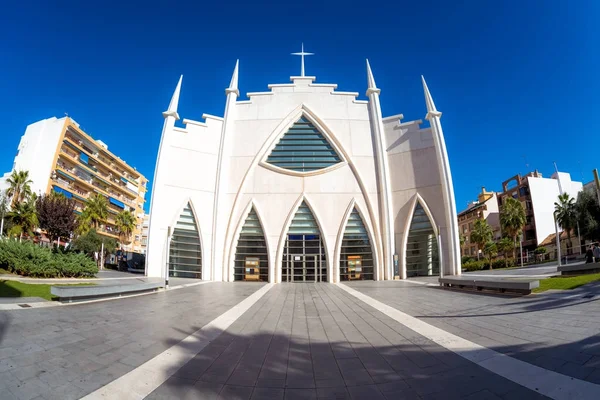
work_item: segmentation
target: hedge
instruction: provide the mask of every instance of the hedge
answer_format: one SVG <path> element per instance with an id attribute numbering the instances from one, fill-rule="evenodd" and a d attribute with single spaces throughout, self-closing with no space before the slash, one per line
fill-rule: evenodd
<path id="1" fill-rule="evenodd" d="M 98 270 L 95 262 L 85 255 L 80 253 L 53 251 L 47 248 L 41 247 L 29 242 L 25 242 L 21 243 L 13 240 L 0 240 L 0 267 L 10 272 L 25 276 L 46 278 L 67 277 L 94 277 Z"/>
<path id="2" fill-rule="evenodd" d="M 475 260 L 471 261 L 463 262 L 462 266 L 463 270 L 470 271 L 489 270 L 489 261 L 485 260 Z M 492 261 L 492 268 L 495 269 L 505 268 L 505 259 L 497 259 Z M 514 265 L 513 260 L 508 260 L 508 267 L 513 267 Z"/>

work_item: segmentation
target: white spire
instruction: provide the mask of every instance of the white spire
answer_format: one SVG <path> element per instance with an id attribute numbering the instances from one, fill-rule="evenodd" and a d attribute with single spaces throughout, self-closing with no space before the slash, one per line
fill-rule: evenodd
<path id="1" fill-rule="evenodd" d="M 304 57 L 314 55 L 314 53 L 310 53 L 304 52 L 304 49 L 303 44 L 302 42 L 301 48 L 301 52 L 293 53 L 290 54 L 293 55 L 301 56 L 301 77 L 304 77 L 305 75 Z"/>
<path id="2" fill-rule="evenodd" d="M 229 87 L 226 90 L 226 94 L 235 93 L 238 97 L 239 95 L 238 83 L 239 67 L 239 58 L 236 62 L 233 74 L 230 83 Z"/>
<path id="3" fill-rule="evenodd" d="M 368 88 L 366 94 L 368 96 L 373 93 L 377 93 L 378 94 L 380 93 L 380 89 L 377 88 L 373 75 L 368 59 L 366 61 L 367 68 Z"/>
<path id="4" fill-rule="evenodd" d="M 432 117 L 440 117 L 442 114 L 436 108 L 423 75 L 421 77 L 424 90 L 425 99 L 427 108 L 427 114 L 426 119 L 430 119 Z"/>
<path id="5" fill-rule="evenodd" d="M 172 97 L 167 111 L 163 112 L 163 116 L 166 118 L 170 116 L 174 117 L 177 120 L 179 120 L 179 116 L 177 112 L 180 93 L 183 75 L 181 75 Z"/>

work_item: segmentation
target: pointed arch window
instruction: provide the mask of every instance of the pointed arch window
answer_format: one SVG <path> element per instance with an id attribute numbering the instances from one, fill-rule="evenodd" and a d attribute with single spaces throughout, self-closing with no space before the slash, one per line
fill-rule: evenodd
<path id="1" fill-rule="evenodd" d="M 188 203 L 182 211 L 174 227 L 170 243 L 169 256 L 169 276 L 175 277 L 196 278 L 201 279 L 202 265 L 202 255 L 200 237 L 196 221 L 190 204 Z"/>
<path id="2" fill-rule="evenodd" d="M 308 172 L 327 168 L 341 162 L 342 158 L 338 155 L 333 147 L 326 138 L 313 123 L 304 117 L 301 117 L 281 138 L 267 158 L 266 162 L 284 169 L 300 172 Z"/>
<path id="3" fill-rule="evenodd" d="M 374 280 L 374 264 L 372 248 L 366 228 L 362 219 L 355 207 L 350 215 L 345 229 L 340 252 L 340 281 L 357 280 Z"/>
<path id="4" fill-rule="evenodd" d="M 234 281 L 268 281 L 268 254 L 266 242 L 262 226 L 254 208 L 252 208 L 246 219 L 239 236 L 238 242 L 235 255 L 234 268 Z"/>
<path id="5" fill-rule="evenodd" d="M 287 235 L 284 250 L 282 266 L 282 280 L 285 282 L 323 282 L 327 281 L 327 266 L 325 249 L 322 242 L 321 233 L 317 222 L 310 208 L 303 202 L 294 216 Z"/>
<path id="6" fill-rule="evenodd" d="M 405 255 L 406 259 L 406 268 L 407 276 L 418 276 L 439 275 L 439 258 L 438 243 L 435 231 L 429 217 L 418 200 L 411 221 L 408 235 Z"/>

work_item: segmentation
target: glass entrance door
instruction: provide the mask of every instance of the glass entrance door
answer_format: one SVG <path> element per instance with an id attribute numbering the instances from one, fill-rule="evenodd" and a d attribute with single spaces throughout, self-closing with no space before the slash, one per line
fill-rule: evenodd
<path id="1" fill-rule="evenodd" d="M 325 254 L 319 235 L 289 235 L 284 250 L 284 256 L 282 268 L 282 282 L 323 282 L 327 281 L 327 272 Z"/>

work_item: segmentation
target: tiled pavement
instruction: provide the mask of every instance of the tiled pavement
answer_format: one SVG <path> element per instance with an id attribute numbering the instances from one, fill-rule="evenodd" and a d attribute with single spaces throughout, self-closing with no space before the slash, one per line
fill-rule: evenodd
<path id="1" fill-rule="evenodd" d="M 476 365 L 434 343 L 333 285 L 327 284 L 281 284 L 275 286 L 222 334 L 147 397 L 151 399 L 318 399 L 534 399 L 542 396 Z M 78 398 L 103 386 L 171 347 L 260 288 L 260 284 L 210 283 L 174 291 L 126 299 L 56 308 L 0 312 L 0 399 L 63 399 Z M 583 298 L 586 292 L 574 291 L 571 298 L 556 295 L 520 298 L 453 292 L 405 282 L 357 282 L 351 287 L 433 325 L 479 344 L 558 372 L 597 383 L 600 354 L 600 312 L 593 298 Z"/>
<path id="2" fill-rule="evenodd" d="M 352 288 L 430 324 L 478 344 L 521 360 L 568 376 L 600 384 L 600 283 L 591 284 L 581 288 L 561 293 L 551 293 L 520 297 L 500 296 L 445 290 L 404 282 L 389 282 L 359 282 L 348 284 Z"/>
<path id="3" fill-rule="evenodd" d="M 114 380 L 169 348 L 235 305 L 260 288 L 262 284 L 242 284 L 208 283 L 198 286 L 144 296 L 87 304 L 59 307 L 0 312 L 0 399 L 55 399 L 60 400 L 77 399 Z"/>
<path id="4" fill-rule="evenodd" d="M 272 289 L 225 332 L 146 398 L 151 399 L 346 399 L 500 399 L 505 398 L 532 399 L 544 397 L 469 362 L 421 336 L 344 292 L 332 284 L 280 284 Z"/>

